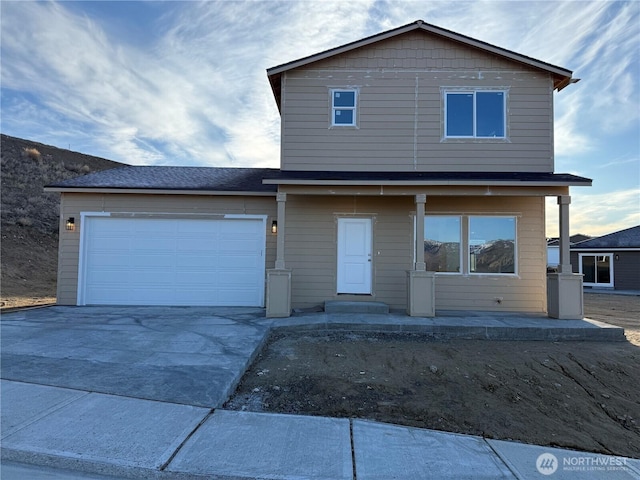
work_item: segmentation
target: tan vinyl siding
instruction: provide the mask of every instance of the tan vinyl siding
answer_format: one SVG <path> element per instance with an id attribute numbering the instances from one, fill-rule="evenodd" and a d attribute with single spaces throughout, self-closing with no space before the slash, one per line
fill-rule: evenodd
<path id="1" fill-rule="evenodd" d="M 271 220 L 276 217 L 276 203 L 273 197 L 206 196 L 170 195 L 93 194 L 62 193 L 61 218 L 65 219 L 71 216 L 75 218 L 76 230 L 72 232 L 65 231 L 62 221 L 60 228 L 57 303 L 64 305 L 75 305 L 77 301 L 79 248 L 82 229 L 81 212 L 100 212 L 167 213 L 179 215 L 198 214 L 231 214 L 268 215 L 267 225 L 266 268 L 273 268 L 275 261 L 275 251 L 276 247 L 275 236 L 270 231 Z"/>
<path id="2" fill-rule="evenodd" d="M 285 239 L 286 245 L 286 267 L 292 269 L 292 299 L 294 307 L 314 306 L 337 297 L 336 293 L 337 251 L 337 218 L 342 217 L 361 217 L 373 219 L 373 281 L 375 298 L 398 308 L 405 306 L 406 288 L 405 271 L 411 267 L 411 246 L 413 233 L 412 220 L 409 215 L 411 198 L 394 198 L 299 196 L 288 195 L 286 209 L 287 227 Z"/>
<path id="3" fill-rule="evenodd" d="M 292 300 L 294 308 L 321 305 L 324 301 L 343 297 L 336 294 L 337 234 L 337 217 L 350 216 L 373 218 L 373 295 L 353 297 L 361 300 L 372 299 L 384 302 L 397 309 L 406 309 L 406 271 L 412 268 L 413 256 L 413 215 L 415 208 L 413 197 L 299 196 L 288 194 L 287 201 L 286 266 L 292 269 Z M 504 198 L 487 197 L 427 197 L 426 214 L 473 215 L 512 215 L 517 217 L 517 252 L 518 274 L 514 276 L 476 275 L 436 275 L 436 308 L 442 310 L 472 310 L 538 312 L 546 312 L 546 266 L 544 262 L 546 247 L 544 232 L 544 198 L 528 197 L 510 197 L 507 202 Z"/>
<path id="4" fill-rule="evenodd" d="M 552 112 L 552 80 L 549 74 L 455 43 L 432 38 L 420 31 L 286 72 L 283 76 L 282 107 L 282 169 L 289 170 L 475 171 L 520 171 L 553 172 Z M 507 105 L 507 139 L 444 140 L 443 88 L 501 88 L 508 90 Z M 358 88 L 357 127 L 330 127 L 330 88 Z M 408 45 L 416 45 L 415 50 L 402 50 Z"/>

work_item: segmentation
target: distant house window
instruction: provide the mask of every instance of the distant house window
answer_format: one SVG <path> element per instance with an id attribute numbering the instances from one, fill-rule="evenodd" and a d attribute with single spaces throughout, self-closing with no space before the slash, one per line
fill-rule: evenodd
<path id="1" fill-rule="evenodd" d="M 613 254 L 609 253 L 589 254 L 585 254 L 579 253 L 579 273 L 584 274 L 583 283 L 585 286 L 598 287 L 614 287 L 613 276 Z"/>
<path id="2" fill-rule="evenodd" d="M 424 227 L 424 259 L 427 271 L 450 273 L 461 273 L 461 218 L 458 216 L 425 216 Z"/>
<path id="3" fill-rule="evenodd" d="M 469 252 L 469 272 L 473 274 L 516 274 L 516 217 L 478 216 L 469 216 L 469 238 L 468 242 Z"/>
<path id="4" fill-rule="evenodd" d="M 445 137 L 452 138 L 505 138 L 506 126 L 505 116 L 506 106 L 505 100 L 506 96 L 506 91 L 478 91 L 448 91 L 444 93 L 445 107 Z"/>
<path id="5" fill-rule="evenodd" d="M 331 90 L 332 104 L 332 126 L 356 126 L 356 113 L 357 91 L 354 89 L 345 90 L 347 89 L 336 89 Z"/>

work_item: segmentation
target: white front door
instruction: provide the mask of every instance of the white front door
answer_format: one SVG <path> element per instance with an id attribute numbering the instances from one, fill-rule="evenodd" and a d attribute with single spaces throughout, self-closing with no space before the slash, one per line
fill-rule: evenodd
<path id="1" fill-rule="evenodd" d="M 337 273 L 337 293 L 360 294 L 372 294 L 371 284 L 372 274 L 372 220 L 367 218 L 338 218 Z"/>

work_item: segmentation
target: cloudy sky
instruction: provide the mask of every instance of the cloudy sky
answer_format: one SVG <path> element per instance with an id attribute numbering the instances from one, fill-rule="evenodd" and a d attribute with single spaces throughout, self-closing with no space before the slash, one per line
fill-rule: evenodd
<path id="1" fill-rule="evenodd" d="M 417 2 L 397 0 L 299 1 L 109 2 L 37 2 L 1 1 L 1 132 L 130 164 L 204 166 L 279 166 L 279 115 L 264 71 L 268 68 L 421 19 L 430 23 L 569 69 L 582 81 L 555 95 L 556 173 L 572 173 L 595 179 L 593 188 L 572 188 L 572 233 L 600 235 L 640 223 L 640 2 L 597 1 Z M 557 235 L 557 209 L 552 198 L 549 202 L 547 235 Z"/>

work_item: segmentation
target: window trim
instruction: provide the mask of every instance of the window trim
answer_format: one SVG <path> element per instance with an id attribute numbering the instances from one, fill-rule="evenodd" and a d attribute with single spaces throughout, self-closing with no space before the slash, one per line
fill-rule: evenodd
<path id="1" fill-rule="evenodd" d="M 456 217 L 460 218 L 460 272 L 439 272 L 431 271 L 437 275 L 457 275 L 478 277 L 487 276 L 512 277 L 519 278 L 518 243 L 518 219 L 520 215 L 516 213 L 494 214 L 476 214 L 444 212 L 430 212 L 424 214 L 425 218 L 429 216 L 432 217 L 440 216 L 447 217 Z M 471 254 L 470 250 L 471 238 L 471 233 L 470 222 L 472 218 L 509 218 L 514 220 L 514 273 L 486 272 L 471 272 Z M 416 263 L 417 218 L 414 211 L 413 218 L 413 232 L 414 236 L 413 247 L 413 263 Z"/>
<path id="2" fill-rule="evenodd" d="M 512 277 L 519 277 L 518 250 L 518 217 L 515 215 L 481 215 L 467 215 L 467 243 L 465 252 L 467 263 L 467 274 L 471 276 L 485 276 L 489 275 L 493 276 Z M 514 268 L 514 273 L 504 272 L 471 272 L 471 220 L 473 218 L 503 218 L 508 219 L 510 218 L 514 220 L 514 250 L 513 254 Z"/>
<path id="3" fill-rule="evenodd" d="M 578 266 L 579 274 L 584 276 L 583 265 L 583 257 L 595 257 L 595 278 L 596 282 L 589 282 L 583 281 L 583 285 L 594 288 L 614 288 L 615 277 L 614 276 L 614 257 L 613 253 L 607 252 L 587 252 L 583 253 L 578 253 Z M 609 283 L 602 283 L 598 282 L 597 265 L 598 257 L 608 257 L 610 281 Z"/>
<path id="4" fill-rule="evenodd" d="M 358 103 L 359 89 L 352 87 L 338 87 L 329 89 L 330 97 L 330 127 L 358 127 Z M 354 92 L 354 103 L 353 107 L 346 107 L 340 106 L 336 107 L 334 104 L 334 93 Z M 353 112 L 353 118 L 352 123 L 335 123 L 335 117 L 336 110 L 349 110 Z"/>
<path id="5" fill-rule="evenodd" d="M 464 88 L 442 88 L 443 120 L 443 140 L 466 140 L 470 139 L 477 140 L 491 140 L 504 141 L 508 140 L 507 104 L 509 93 L 509 89 L 504 87 L 489 88 L 485 87 L 479 88 Z M 476 93 L 503 93 L 503 136 L 477 136 L 477 120 Z M 447 131 L 448 119 L 448 96 L 451 94 L 473 94 L 473 104 L 472 123 L 473 133 L 471 136 L 463 135 L 449 135 Z"/>
<path id="6" fill-rule="evenodd" d="M 430 214 L 425 213 L 424 218 L 425 216 L 425 240 L 426 238 L 426 217 L 442 217 L 457 218 L 459 221 L 459 269 L 457 272 L 451 271 L 432 271 L 439 275 L 464 275 L 464 270 L 463 255 L 464 241 L 463 230 L 464 216 L 459 214 Z"/>

